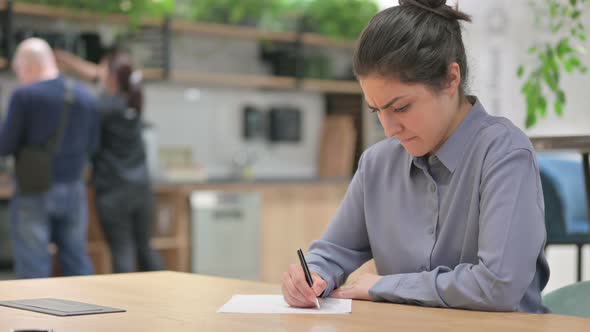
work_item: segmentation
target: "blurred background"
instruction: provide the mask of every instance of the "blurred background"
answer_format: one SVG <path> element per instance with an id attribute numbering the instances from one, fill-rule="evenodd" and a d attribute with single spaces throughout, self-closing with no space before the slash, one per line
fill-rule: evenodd
<path id="1" fill-rule="evenodd" d="M 122 44 L 141 68 L 145 82 L 144 140 L 156 198 L 153 246 L 161 253 L 166 269 L 276 282 L 289 264 L 296 261 L 295 249 L 305 248 L 324 231 L 343 196 L 362 150 L 385 137 L 375 115 L 369 114 L 352 72 L 351 58 L 356 38 L 376 11 L 395 5 L 397 1 L 343 0 L 0 0 L 0 114 L 4 118 L 10 94 L 18 84 L 9 64 L 17 43 L 32 35 L 47 40 L 52 47 L 65 49 L 91 62 L 98 62 L 104 48 Z M 472 16 L 474 22 L 463 26 L 470 68 L 468 92 L 478 96 L 491 114 L 507 117 L 531 136 L 542 159 L 543 187 L 555 186 L 554 195 L 545 195 L 549 238 L 547 253 L 552 272 L 546 292 L 581 279 L 590 279 L 589 233 L 587 184 L 582 157 L 590 148 L 590 99 L 586 95 L 590 77 L 586 71 L 586 25 L 590 19 L 587 1 L 497 1 L 459 0 L 459 8 Z M 7 157 L 0 164 L 0 265 L 5 279 L 13 277 L 7 206 L 12 194 L 11 175 L 13 162 Z M 93 188 L 89 188 L 90 219 L 88 249 L 97 273 L 110 273 L 110 259 L 93 207 Z M 574 168 L 557 167 L 554 160 L 565 161 Z"/>

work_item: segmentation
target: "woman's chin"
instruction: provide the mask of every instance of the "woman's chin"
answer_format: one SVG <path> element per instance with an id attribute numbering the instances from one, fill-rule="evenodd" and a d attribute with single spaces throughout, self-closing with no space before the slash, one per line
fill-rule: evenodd
<path id="1" fill-rule="evenodd" d="M 427 154 L 429 150 L 424 147 L 424 146 L 420 144 L 415 144 L 417 143 L 417 139 L 412 139 L 414 140 L 405 141 L 401 141 L 401 144 L 409 154 L 415 157 L 421 157 Z"/>

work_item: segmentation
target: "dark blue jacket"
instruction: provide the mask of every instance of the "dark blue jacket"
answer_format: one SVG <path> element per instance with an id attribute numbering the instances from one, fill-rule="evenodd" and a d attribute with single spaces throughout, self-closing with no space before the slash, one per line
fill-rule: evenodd
<path id="1" fill-rule="evenodd" d="M 64 110 L 65 78 L 61 76 L 55 79 L 38 82 L 30 85 L 17 88 L 12 95 L 9 105 L 8 113 L 0 131 L 0 156 L 16 155 L 23 146 L 38 146 L 45 145 L 51 137 L 55 136 L 61 115 Z M 97 148 L 99 140 L 99 121 L 96 106 L 96 99 L 87 88 L 76 82 L 74 89 L 74 103 L 71 107 L 67 128 L 64 133 L 63 140 L 57 150 L 54 159 L 54 183 L 66 183 L 81 179 L 82 173 L 87 161 Z"/>

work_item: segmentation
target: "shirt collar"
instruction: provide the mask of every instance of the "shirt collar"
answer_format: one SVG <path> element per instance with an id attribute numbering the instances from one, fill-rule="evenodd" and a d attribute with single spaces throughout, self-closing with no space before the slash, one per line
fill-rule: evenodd
<path id="1" fill-rule="evenodd" d="M 453 173 L 463 156 L 468 146 L 467 142 L 469 142 L 481 126 L 481 121 L 487 114 L 478 98 L 474 96 L 467 96 L 471 100 L 475 100 L 471 110 L 451 135 L 435 154 L 435 155 L 450 172 Z M 421 157 L 413 157 L 409 154 L 409 169 L 411 170 L 414 161 Z"/>

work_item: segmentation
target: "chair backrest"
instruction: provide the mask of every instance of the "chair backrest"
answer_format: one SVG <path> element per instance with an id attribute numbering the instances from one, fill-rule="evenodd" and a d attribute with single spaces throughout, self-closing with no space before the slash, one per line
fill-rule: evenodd
<path id="1" fill-rule="evenodd" d="M 559 192 L 555 184 L 555 180 L 550 175 L 546 173 L 544 169 L 540 167 L 540 175 L 545 207 L 545 223 L 547 235 L 547 243 L 558 242 L 566 236 L 566 231 L 564 213 L 564 209 Z"/>
<path id="2" fill-rule="evenodd" d="M 572 284 L 558 289 L 543 296 L 543 302 L 554 314 L 558 314 L 589 318 L 590 318 L 590 281 L 585 281 Z"/>
<path id="3" fill-rule="evenodd" d="M 586 234 L 589 230 L 586 201 L 586 194 L 584 184 L 584 178 L 581 160 L 569 156 L 555 155 L 546 155 L 540 154 L 538 158 L 539 169 L 541 174 L 541 179 L 545 201 L 546 222 L 549 241 L 551 236 L 561 237 L 576 234 Z"/>

